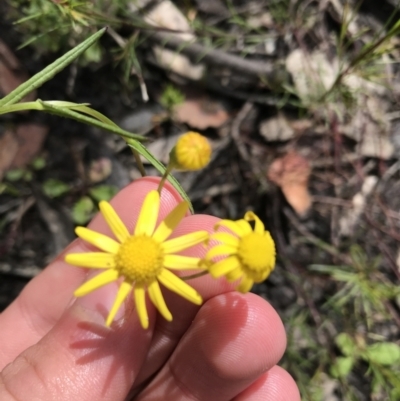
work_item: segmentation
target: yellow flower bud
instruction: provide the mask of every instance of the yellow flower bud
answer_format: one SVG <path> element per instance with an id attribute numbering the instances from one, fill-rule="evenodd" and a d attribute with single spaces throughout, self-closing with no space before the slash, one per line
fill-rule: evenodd
<path id="1" fill-rule="evenodd" d="M 170 161 L 175 169 L 184 170 L 196 170 L 204 168 L 209 163 L 212 150 L 209 141 L 203 136 L 198 133 L 190 131 L 180 137 L 170 154 Z"/>

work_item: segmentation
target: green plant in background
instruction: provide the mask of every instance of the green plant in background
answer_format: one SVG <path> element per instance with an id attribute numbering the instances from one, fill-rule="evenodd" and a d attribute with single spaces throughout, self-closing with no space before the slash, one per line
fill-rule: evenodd
<path id="1" fill-rule="evenodd" d="M 108 185 L 98 185 L 89 189 L 89 195 L 84 196 L 79 199 L 74 205 L 72 209 L 72 218 L 75 224 L 86 224 L 93 216 L 98 210 L 97 204 L 102 201 L 108 201 L 118 192 L 118 188 L 114 186 Z"/>
<path id="2" fill-rule="evenodd" d="M 333 280 L 343 284 L 336 294 L 327 302 L 326 307 L 333 307 L 338 311 L 347 311 L 358 319 L 364 319 L 368 327 L 373 326 L 373 313 L 381 313 L 388 319 L 387 311 L 385 307 L 385 303 L 393 299 L 400 294 L 400 288 L 388 280 L 380 273 L 379 268 L 381 259 L 379 256 L 371 261 L 361 247 L 357 245 L 353 245 L 350 249 L 350 256 L 352 264 L 347 266 L 336 266 L 312 265 L 310 268 L 321 273 L 329 274 Z"/>
<path id="3" fill-rule="evenodd" d="M 160 100 L 161 105 L 170 112 L 171 112 L 174 107 L 175 106 L 181 104 L 185 101 L 185 95 L 177 88 L 173 85 L 172 84 L 168 84 L 165 88 L 161 95 Z"/>
<path id="4" fill-rule="evenodd" d="M 371 378 L 371 392 L 373 396 L 386 394 L 389 400 L 395 400 L 394 394 L 400 394 L 400 347 L 396 342 L 390 341 L 381 335 L 374 334 L 374 329 L 378 322 L 390 322 L 392 317 L 387 306 L 389 302 L 393 301 L 400 295 L 400 288 L 385 278 L 379 270 L 381 258 L 377 257 L 371 260 L 360 246 L 352 245 L 349 253 L 351 262 L 349 265 L 339 266 L 311 265 L 311 269 L 328 275 L 339 284 L 337 292 L 329 298 L 323 308 L 329 312 L 329 321 L 337 327 L 355 333 L 353 336 L 343 332 L 335 336 L 335 343 L 343 356 L 336 357 L 333 363 L 326 364 L 333 378 L 340 380 L 342 390 L 347 395 L 345 399 L 358 400 L 354 389 L 348 382 L 348 377 L 354 372 L 365 366 L 365 375 Z"/>
<path id="5" fill-rule="evenodd" d="M 128 8 L 128 0 L 101 0 L 96 2 L 85 0 L 65 0 L 61 1 L 49 0 L 9 0 L 10 8 L 8 17 L 15 22 L 16 28 L 22 33 L 25 40 L 21 46 L 22 47 L 32 43 L 39 53 L 62 51 L 78 43 L 99 27 L 106 24 L 116 26 L 120 23 L 117 17 L 123 15 Z M 84 61 L 94 61 L 92 47 L 85 55 Z M 95 47 L 97 52 L 101 52 L 101 48 Z M 97 53 L 95 60 L 100 55 Z"/>
<path id="6" fill-rule="evenodd" d="M 366 375 L 371 378 L 372 395 L 379 396 L 383 392 L 390 394 L 391 400 L 395 400 L 394 395 L 400 395 L 400 346 L 393 342 L 384 341 L 367 344 L 365 340 L 361 335 L 357 335 L 353 338 L 348 333 L 341 333 L 336 337 L 335 342 L 343 355 L 336 358 L 330 370 L 332 376 L 341 380 L 345 380 L 361 361 L 367 364 L 367 370 Z"/>

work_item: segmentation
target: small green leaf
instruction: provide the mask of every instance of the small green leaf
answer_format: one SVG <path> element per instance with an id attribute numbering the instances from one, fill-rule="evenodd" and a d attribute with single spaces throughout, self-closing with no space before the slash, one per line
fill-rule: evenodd
<path id="1" fill-rule="evenodd" d="M 181 104 L 185 101 L 185 96 L 179 89 L 174 86 L 170 84 L 168 85 L 167 85 L 162 94 L 160 98 L 160 102 L 163 107 L 169 110 L 173 108 L 175 106 Z"/>
<path id="2" fill-rule="evenodd" d="M 26 170 L 21 168 L 18 168 L 10 170 L 6 173 L 5 177 L 8 181 L 15 182 L 20 180 L 24 177 Z"/>
<path id="3" fill-rule="evenodd" d="M 89 192 L 93 199 L 99 202 L 103 200 L 108 201 L 118 192 L 118 188 L 108 185 L 100 185 L 90 189 Z"/>
<path id="4" fill-rule="evenodd" d="M 43 183 L 42 188 L 43 191 L 48 197 L 53 198 L 60 196 L 66 193 L 71 189 L 70 185 L 67 184 L 59 180 L 55 179 L 48 179 Z"/>
<path id="5" fill-rule="evenodd" d="M 352 337 L 346 333 L 341 333 L 335 338 L 335 342 L 336 344 L 344 355 L 349 356 L 354 355 L 355 349 L 356 349 L 356 345 Z"/>
<path id="6" fill-rule="evenodd" d="M 86 196 L 78 200 L 73 207 L 72 211 L 72 215 L 73 221 L 77 224 L 81 225 L 85 224 L 91 219 L 93 211 L 94 211 L 94 204 L 92 200 L 88 197 Z"/>
<path id="7" fill-rule="evenodd" d="M 334 363 L 331 367 L 331 368 L 330 372 L 333 377 L 338 378 L 343 378 L 347 376 L 349 374 L 353 367 L 354 363 L 354 358 L 352 357 L 337 357 Z"/>
<path id="8" fill-rule="evenodd" d="M 88 48 L 83 54 L 83 64 L 92 63 L 90 62 L 96 63 L 100 62 L 103 54 L 102 49 L 98 44 L 99 43 L 95 43 L 95 44 Z"/>
<path id="9" fill-rule="evenodd" d="M 370 360 L 372 362 L 386 366 L 390 366 L 396 364 L 394 363 L 400 362 L 400 346 L 394 343 L 390 342 L 383 342 L 379 343 L 376 343 L 372 345 L 367 347 L 365 354 L 366 359 Z"/>
<path id="10" fill-rule="evenodd" d="M 33 176 L 32 171 L 28 170 L 26 170 L 24 176 L 23 175 L 23 180 L 28 182 L 32 181 Z"/>
<path id="11" fill-rule="evenodd" d="M 33 168 L 33 169 L 37 170 L 41 170 L 42 169 L 46 166 L 46 162 L 45 158 L 41 157 L 36 157 L 32 162 L 31 164 Z"/>

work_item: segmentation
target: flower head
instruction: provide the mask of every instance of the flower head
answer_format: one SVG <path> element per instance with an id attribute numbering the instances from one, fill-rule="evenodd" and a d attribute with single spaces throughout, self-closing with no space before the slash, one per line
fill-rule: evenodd
<path id="1" fill-rule="evenodd" d="M 206 138 L 198 133 L 190 131 L 180 137 L 169 155 L 174 168 L 182 170 L 196 170 L 204 168 L 209 163 L 211 155 L 211 148 L 210 144 Z"/>
<path id="2" fill-rule="evenodd" d="M 106 325 L 110 326 L 119 308 L 129 294 L 133 290 L 137 310 L 142 327 L 147 328 L 149 324 L 145 298 L 145 294 L 147 290 L 151 301 L 166 320 L 171 321 L 172 316 L 165 303 L 159 283 L 188 300 L 196 304 L 202 304 L 202 299 L 199 293 L 170 271 L 198 268 L 199 258 L 176 255 L 176 253 L 204 241 L 209 234 L 205 231 L 198 231 L 168 240 L 168 238 L 187 212 L 188 204 L 184 201 L 177 205 L 156 228 L 160 205 L 160 194 L 156 191 L 150 191 L 144 201 L 132 236 L 109 202 L 100 202 L 100 210 L 118 241 L 99 233 L 84 227 L 76 227 L 76 233 L 80 238 L 99 248 L 103 252 L 95 252 L 68 254 L 65 259 L 67 263 L 88 268 L 106 270 L 83 284 L 73 294 L 78 297 L 83 296 L 111 282 L 122 279 L 115 301 L 107 318 Z"/>
<path id="3" fill-rule="evenodd" d="M 210 236 L 210 239 L 216 240 L 220 243 L 209 250 L 203 263 L 208 269 L 211 275 L 215 278 L 225 276 L 227 280 L 232 282 L 241 279 L 237 289 L 239 292 L 246 292 L 250 290 L 254 282 L 260 282 L 266 279 L 274 268 L 276 255 L 274 242 L 269 232 L 265 230 L 264 225 L 258 217 L 252 212 L 247 212 L 243 219 L 237 221 L 225 220 L 221 220 L 215 227 L 215 233 Z M 234 235 L 224 232 L 217 232 L 220 227 L 228 228 Z M 254 230 L 250 224 L 250 220 L 255 222 Z"/>

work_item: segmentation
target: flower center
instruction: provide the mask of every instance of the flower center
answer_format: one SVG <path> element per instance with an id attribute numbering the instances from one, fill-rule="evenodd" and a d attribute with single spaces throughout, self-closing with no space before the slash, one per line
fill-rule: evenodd
<path id="1" fill-rule="evenodd" d="M 266 278 L 274 267 L 275 259 L 275 249 L 273 241 L 269 234 L 264 234 L 262 235 L 253 232 L 241 238 L 238 249 L 238 256 L 241 261 L 246 272 L 253 280 L 257 282 Z"/>
<path id="2" fill-rule="evenodd" d="M 149 284 L 156 278 L 163 268 L 163 252 L 161 246 L 152 238 L 144 235 L 134 236 L 136 235 L 130 237 L 121 244 L 118 252 L 115 257 L 116 267 L 122 277 L 123 276 L 132 283 L 135 282 L 139 284 Z"/>

